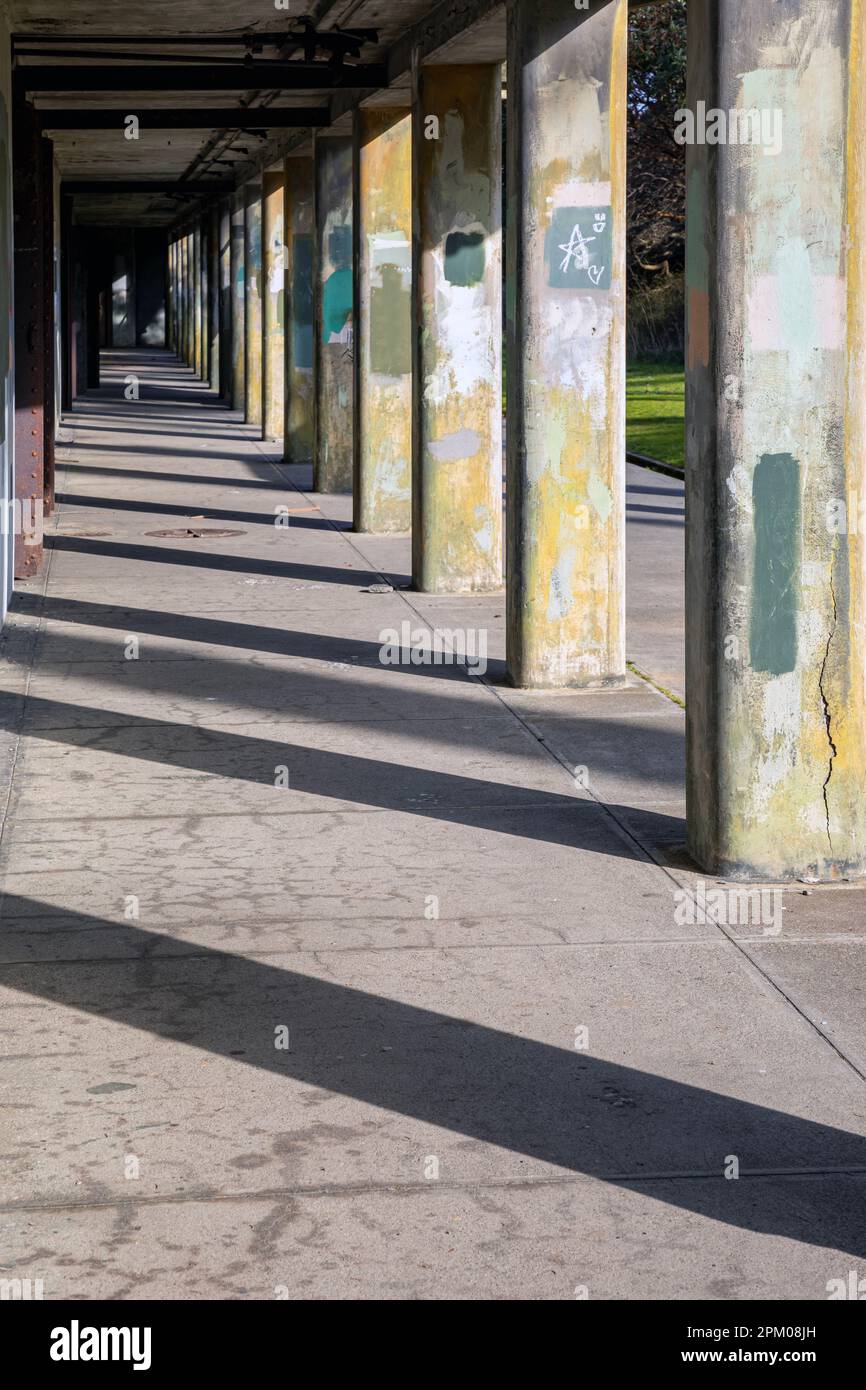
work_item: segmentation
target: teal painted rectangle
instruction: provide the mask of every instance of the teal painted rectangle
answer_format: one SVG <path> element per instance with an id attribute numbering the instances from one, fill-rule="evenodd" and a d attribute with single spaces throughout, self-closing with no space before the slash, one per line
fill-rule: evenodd
<path id="1" fill-rule="evenodd" d="M 801 479 L 799 462 L 788 453 L 762 455 L 754 473 L 752 491 L 754 535 L 753 581 L 750 626 L 750 657 L 753 670 L 778 675 L 794 671 L 797 659 L 797 613 L 800 584 L 801 525 Z"/>
<path id="2" fill-rule="evenodd" d="M 598 208 L 576 207 L 562 207 L 555 209 L 545 240 L 545 259 L 548 270 L 548 283 L 551 287 L 584 290 L 608 290 L 611 284 L 612 258 L 612 208 L 608 206 Z"/>

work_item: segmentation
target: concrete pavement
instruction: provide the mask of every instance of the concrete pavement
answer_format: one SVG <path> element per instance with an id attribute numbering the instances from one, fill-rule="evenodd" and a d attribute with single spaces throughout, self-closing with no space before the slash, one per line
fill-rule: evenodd
<path id="1" fill-rule="evenodd" d="M 66 418 L 45 579 L 19 586 L 3 645 L 3 764 L 11 776 L 0 854 L 4 892 L 0 938 L 5 1111 L 0 1207 L 4 1277 L 43 1278 L 46 1298 L 813 1298 L 866 1260 L 866 1124 L 863 891 L 855 886 L 780 889 L 771 918 L 727 925 L 688 919 L 688 896 L 718 888 L 684 860 L 683 727 L 682 697 L 682 487 L 673 479 L 629 468 L 629 656 L 637 671 L 622 690 L 515 691 L 502 682 L 504 596 L 436 598 L 409 591 L 409 539 L 351 534 L 349 497 L 312 495 L 309 469 L 285 467 L 167 353 L 110 354 L 103 360 L 106 385 Z M 491 660 L 481 679 L 456 666 L 382 664 L 383 633 L 416 629 L 485 631 Z M 131 371 L 142 379 L 140 401 L 124 402 L 121 383 Z"/>

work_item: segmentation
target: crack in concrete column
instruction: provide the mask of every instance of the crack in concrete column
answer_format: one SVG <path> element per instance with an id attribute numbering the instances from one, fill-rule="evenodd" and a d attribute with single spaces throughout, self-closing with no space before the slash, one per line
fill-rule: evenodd
<path id="1" fill-rule="evenodd" d="M 822 787 L 828 841 L 832 854 L 833 846 L 830 825 L 830 819 L 827 789 L 832 776 L 834 759 L 839 752 L 832 736 L 831 728 L 832 724 L 830 708 L 824 689 L 824 680 L 831 644 L 836 631 L 838 617 L 835 590 L 831 567 L 830 580 L 830 590 L 833 606 L 833 622 L 827 641 L 819 678 L 819 689 L 821 697 L 828 742 L 831 750 L 827 774 Z"/>

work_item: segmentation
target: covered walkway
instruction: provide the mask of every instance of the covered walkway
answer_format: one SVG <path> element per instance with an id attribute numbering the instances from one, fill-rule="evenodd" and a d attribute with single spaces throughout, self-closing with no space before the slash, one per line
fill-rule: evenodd
<path id="1" fill-rule="evenodd" d="M 695 868 L 683 857 L 682 708 L 635 675 L 623 689 L 529 691 L 503 683 L 503 596 L 434 597 L 409 590 L 410 539 L 350 532 L 351 497 L 313 494 L 308 466 L 292 466 L 169 352 L 106 352 L 101 386 L 64 417 L 56 456 L 58 504 L 46 532 L 44 573 L 17 586 L 4 642 L 4 749 L 11 779 L 1 865 L 5 887 L 0 975 L 7 1107 L 0 1217 L 4 1266 L 45 1280 L 45 1297 L 172 1298 L 375 1297 L 825 1297 L 826 1282 L 866 1255 L 866 1058 L 850 953 L 863 948 L 853 889 L 784 892 L 785 934 L 678 921 L 677 889 L 695 890 Z M 681 487 L 636 469 L 629 480 L 630 656 L 660 686 L 681 689 Z M 383 662 L 381 648 L 408 623 L 411 643 L 441 630 L 489 632 L 488 669 Z M 834 895 L 835 937 L 820 939 L 820 893 Z M 130 375 L 140 382 L 138 401 L 124 398 Z M 734 1155 L 741 1178 L 724 1180 Z"/>

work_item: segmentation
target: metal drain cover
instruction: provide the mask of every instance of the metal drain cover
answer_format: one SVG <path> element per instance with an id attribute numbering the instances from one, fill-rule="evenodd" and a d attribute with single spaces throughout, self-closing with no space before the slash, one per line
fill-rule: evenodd
<path id="1" fill-rule="evenodd" d="M 207 528 L 180 528 L 151 531 L 144 533 L 149 537 L 179 539 L 184 539 L 206 537 L 220 538 L 238 536 L 246 534 L 245 530 L 235 529 Z"/>

